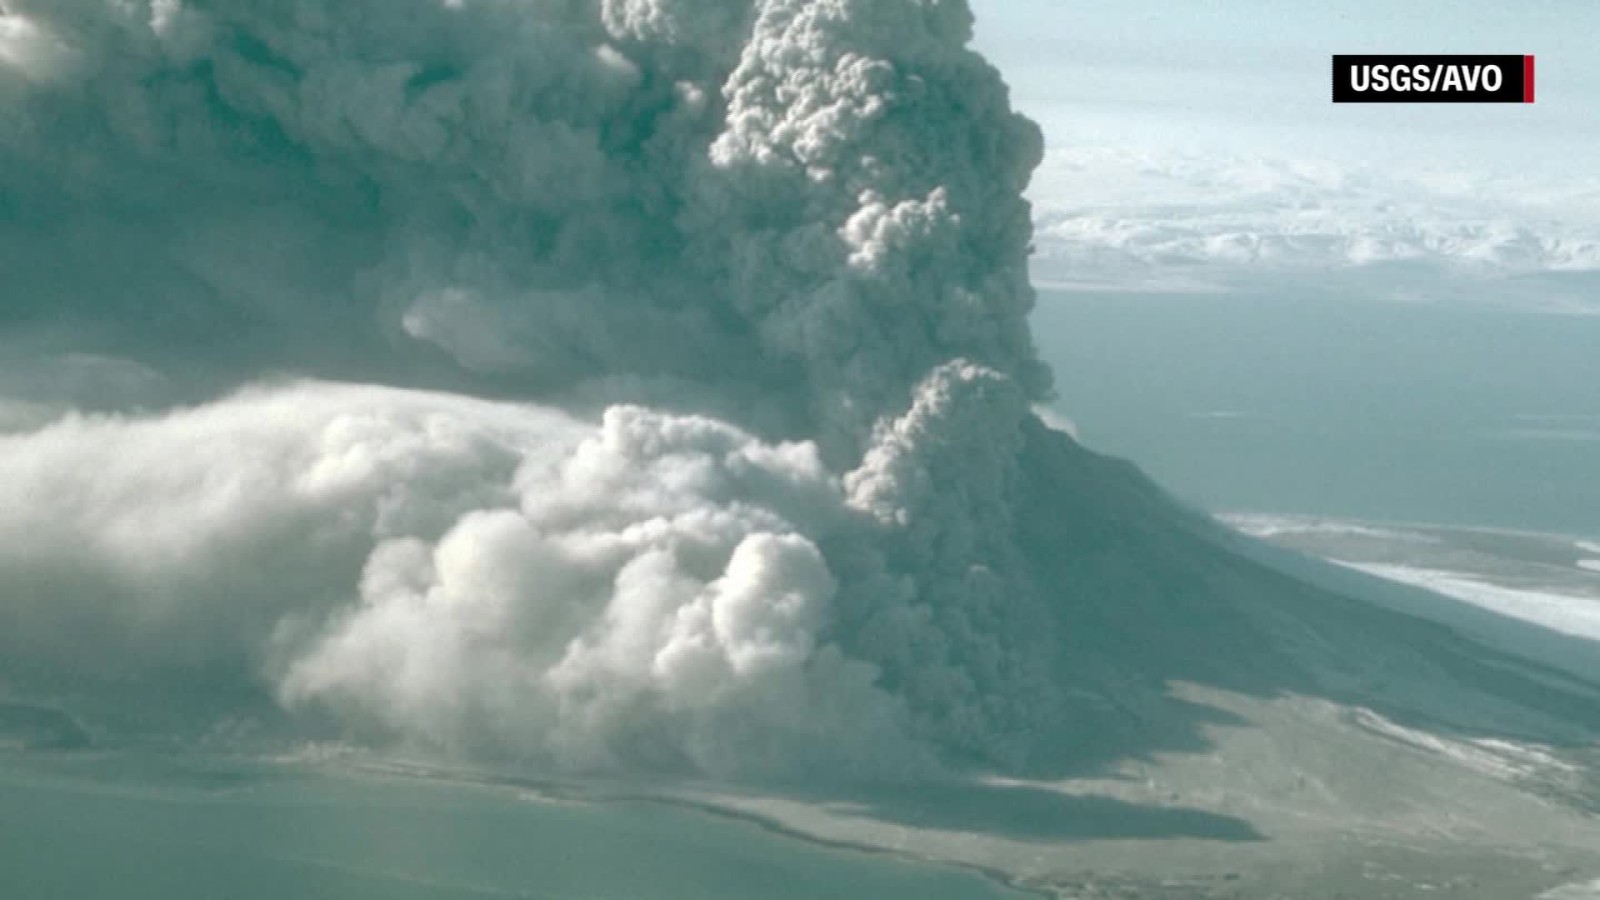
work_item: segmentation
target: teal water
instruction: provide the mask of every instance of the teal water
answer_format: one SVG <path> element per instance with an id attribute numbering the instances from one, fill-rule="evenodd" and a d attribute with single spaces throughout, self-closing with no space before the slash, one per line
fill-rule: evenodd
<path id="1" fill-rule="evenodd" d="M 1462 303 L 1407 304 L 1286 286 L 1282 292 L 1189 295 L 1043 291 L 1034 320 L 1036 339 L 1058 378 L 1057 408 L 1074 421 L 1083 440 L 1094 448 L 1132 459 L 1173 492 L 1205 508 L 1600 535 L 1600 336 L 1600 316 L 1541 314 Z"/>
<path id="2" fill-rule="evenodd" d="M 66 756 L 45 763 L 0 756 L 0 896 L 30 900 L 174 900 L 178 898 L 306 900 L 506 898 L 613 900 L 628 898 L 927 898 L 931 900 L 996 900 L 1018 896 L 977 875 L 807 844 L 749 825 L 681 808 L 645 803 L 571 804 L 538 801 L 507 789 L 265 766 L 132 759 L 97 755 Z"/>

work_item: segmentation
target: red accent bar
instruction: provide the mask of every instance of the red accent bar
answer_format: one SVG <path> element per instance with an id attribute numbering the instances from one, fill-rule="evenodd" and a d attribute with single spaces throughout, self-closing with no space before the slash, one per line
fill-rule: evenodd
<path id="1" fill-rule="evenodd" d="M 1531 55 L 1524 55 L 1524 89 L 1523 102 L 1530 104 L 1535 102 L 1535 57 Z"/>

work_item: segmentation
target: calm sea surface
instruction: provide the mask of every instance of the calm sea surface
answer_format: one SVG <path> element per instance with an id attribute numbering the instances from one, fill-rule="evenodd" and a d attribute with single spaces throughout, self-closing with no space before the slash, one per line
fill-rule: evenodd
<path id="1" fill-rule="evenodd" d="M 1268 512 L 1600 535 L 1600 316 L 1539 314 L 1441 304 L 1407 304 L 1338 296 L 1113 293 L 1042 291 L 1034 322 L 1037 342 L 1057 374 L 1058 410 L 1074 421 L 1084 441 L 1096 449 L 1131 458 L 1175 493 L 1211 510 Z"/>
<path id="2" fill-rule="evenodd" d="M 1001 900 L 1018 896 L 974 874 L 813 845 L 732 820 L 656 803 L 549 803 L 505 789 L 242 764 L 141 759 L 89 753 L 64 755 L 50 762 L 0 752 L 0 897 L 93 900 L 174 900 L 180 898 L 377 900 L 509 898 L 612 900 L 635 898 L 930 898 L 934 900 Z"/>

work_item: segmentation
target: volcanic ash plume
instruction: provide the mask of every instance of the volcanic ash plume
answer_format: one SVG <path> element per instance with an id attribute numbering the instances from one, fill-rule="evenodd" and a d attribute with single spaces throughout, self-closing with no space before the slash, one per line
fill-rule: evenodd
<path id="1" fill-rule="evenodd" d="M 1013 759 L 1052 704 L 1040 610 L 1009 534 L 1018 453 L 1029 406 L 1049 389 L 1027 333 L 1029 212 L 1020 194 L 1041 151 L 1038 130 L 1011 111 L 999 75 L 969 49 L 971 13 L 955 0 L 248 0 L 6 0 L 0 19 L 0 260 L 7 274 L 4 436 L 0 436 L 0 643 L 17 683 L 192 685 L 263 693 L 293 715 L 332 716 L 350 736 L 570 770 L 656 769 L 742 775 L 927 771 L 951 759 Z"/>

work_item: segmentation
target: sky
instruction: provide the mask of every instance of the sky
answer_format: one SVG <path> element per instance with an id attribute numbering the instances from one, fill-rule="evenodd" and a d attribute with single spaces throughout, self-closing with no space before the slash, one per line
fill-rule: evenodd
<path id="1" fill-rule="evenodd" d="M 1146 281 L 1162 260 L 1225 267 L 1242 262 L 1258 273 L 1275 265 L 1322 270 L 1397 261 L 1472 270 L 1477 277 L 1594 270 L 1600 266 L 1600 175 L 1584 164 L 1600 141 L 1600 54 L 1593 53 L 1593 35 L 1600 34 L 1600 6 L 1590 3 L 1423 2 L 1400 4 L 1347 0 L 1307 7 L 1244 0 L 1176 6 L 1148 1 L 974 0 L 978 47 L 1004 71 L 1017 106 L 1044 126 L 1048 154 L 1029 191 L 1040 219 L 1039 264 L 1053 281 L 1052 260 L 1093 282 Z M 1380 52 L 1534 54 L 1538 59 L 1538 101 L 1532 105 L 1332 105 L 1327 87 L 1331 54 Z M 1545 304 L 1569 309 L 1582 301 L 1568 297 Z"/>
<path id="2" fill-rule="evenodd" d="M 1006 72 L 1018 104 L 1041 121 L 1053 147 L 1072 143 L 1159 144 L 1192 151 L 1324 158 L 1349 164 L 1448 167 L 1568 177 L 1600 140 L 1600 55 L 1594 52 L 1594 35 L 1600 34 L 1600 7 L 1592 3 L 1421 2 L 1401 4 L 1348 0 L 1305 6 L 1247 0 L 1174 5 L 1147 0 L 974 0 L 979 45 Z M 1538 102 L 1530 106 L 1432 105 L 1331 105 L 1326 87 L 1331 53 L 1532 53 L 1539 59 Z"/>

